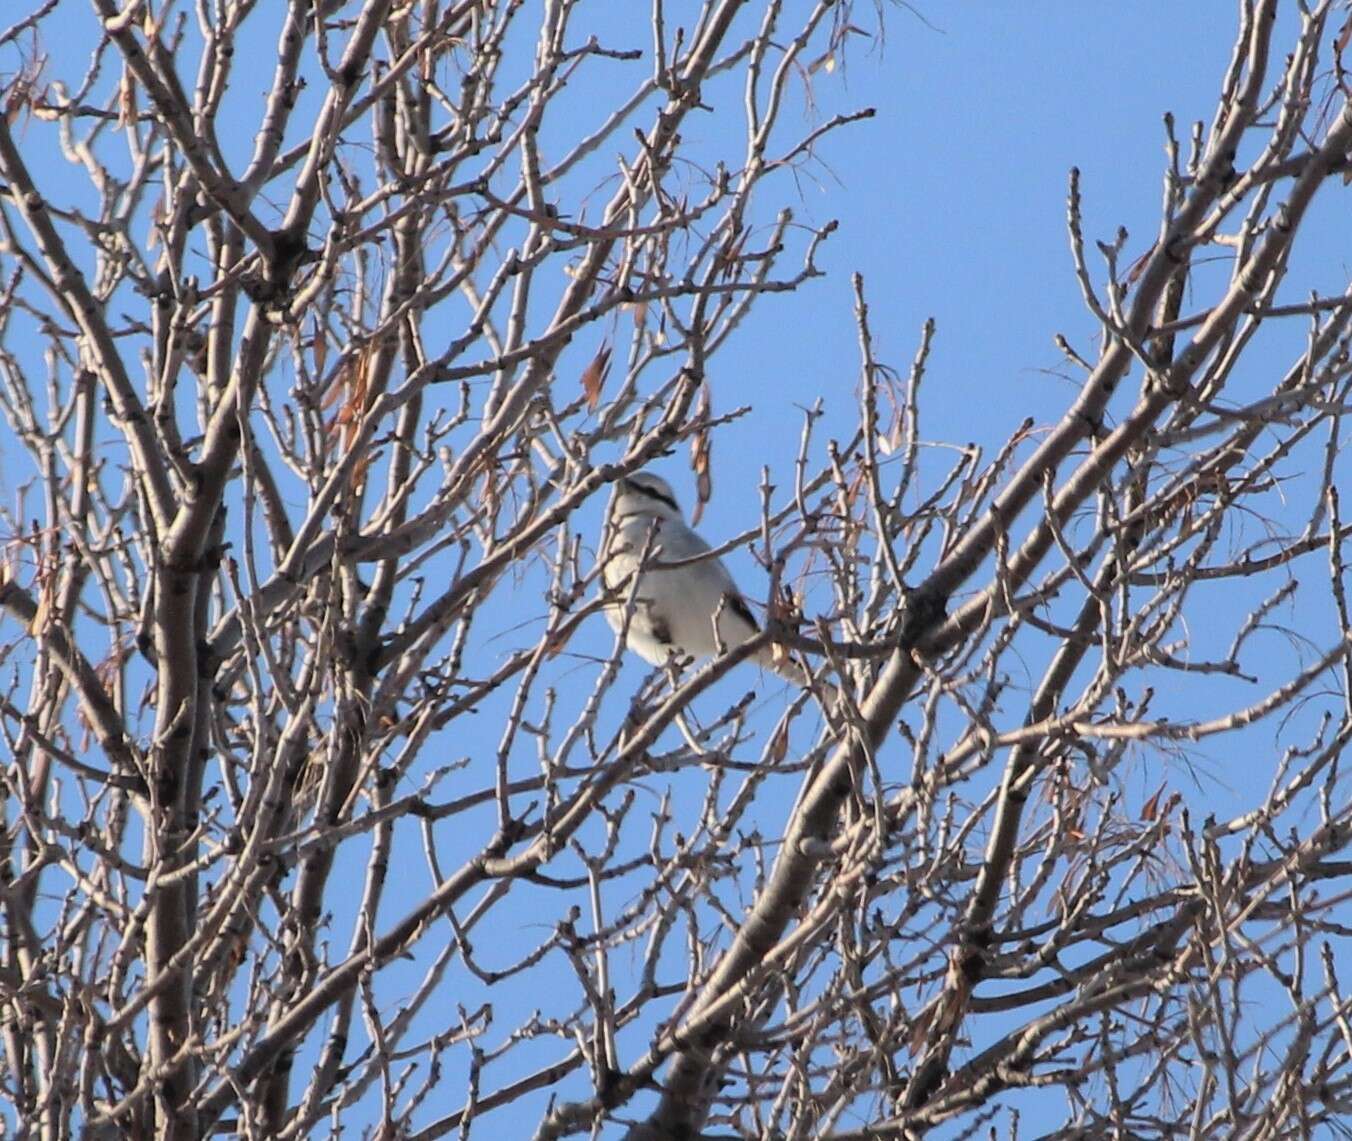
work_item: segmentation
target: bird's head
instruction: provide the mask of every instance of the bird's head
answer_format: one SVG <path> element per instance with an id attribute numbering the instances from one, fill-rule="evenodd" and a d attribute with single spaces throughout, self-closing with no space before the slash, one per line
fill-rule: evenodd
<path id="1" fill-rule="evenodd" d="M 615 494 L 611 508 L 612 517 L 619 523 L 628 518 L 648 518 L 682 520 L 682 511 L 669 483 L 661 477 L 651 473 L 641 471 L 619 479 L 615 482 Z"/>

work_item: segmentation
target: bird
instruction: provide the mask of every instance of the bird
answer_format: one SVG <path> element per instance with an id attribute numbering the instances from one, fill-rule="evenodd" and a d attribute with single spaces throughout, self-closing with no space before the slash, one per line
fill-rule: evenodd
<path id="1" fill-rule="evenodd" d="M 652 472 L 642 471 L 617 479 L 608 514 L 609 536 L 602 554 L 602 578 L 617 599 L 605 608 L 606 620 L 615 631 L 624 635 L 627 647 L 650 664 L 663 665 L 673 656 L 703 658 L 737 646 L 759 633 L 759 624 L 722 560 L 711 554 L 711 546 L 688 525 L 670 483 Z M 768 644 L 755 654 L 756 663 L 797 684 L 806 685 L 809 675 L 798 663 Z M 625 628 L 626 601 L 633 590 L 634 608 Z"/>

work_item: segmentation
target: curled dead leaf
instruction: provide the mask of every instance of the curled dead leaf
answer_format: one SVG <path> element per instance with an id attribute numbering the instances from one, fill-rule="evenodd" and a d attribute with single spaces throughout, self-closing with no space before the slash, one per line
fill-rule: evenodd
<path id="1" fill-rule="evenodd" d="M 788 750 L 788 726 L 781 723 L 771 740 L 767 750 L 768 759 L 775 764 L 779 764 L 786 758 Z"/>
<path id="2" fill-rule="evenodd" d="M 370 340 L 340 366 L 332 384 L 321 401 L 321 411 L 330 407 L 340 398 L 347 397 L 328 426 L 328 435 L 330 439 L 342 436 L 344 448 L 351 448 L 359 430 L 361 418 L 367 410 L 370 368 L 377 349 L 376 342 Z"/>
<path id="3" fill-rule="evenodd" d="M 1158 244 L 1157 242 L 1152 244 L 1149 248 L 1132 263 L 1127 272 L 1125 280 L 1128 286 L 1134 286 L 1143 273 Z"/>
<path id="4" fill-rule="evenodd" d="M 610 368 L 611 349 L 608 343 L 604 342 L 583 372 L 581 378 L 581 385 L 589 411 L 595 411 L 599 404 L 602 390 Z"/>
<path id="5" fill-rule="evenodd" d="M 317 315 L 313 317 L 311 344 L 316 375 L 322 375 L 325 367 L 327 356 L 328 345 L 324 330 Z"/>
<path id="6" fill-rule="evenodd" d="M 370 467 L 382 454 L 380 450 L 376 450 L 360 457 L 354 463 L 351 474 L 350 485 L 355 492 L 360 492 L 364 487 Z"/>
<path id="7" fill-rule="evenodd" d="M 691 438 L 691 465 L 696 478 L 697 499 L 691 515 L 691 526 L 698 526 L 712 493 L 711 460 L 711 439 L 706 426 L 698 430 Z M 695 415 L 696 422 L 707 422 L 711 415 L 711 400 L 708 385 L 704 384 L 701 388 Z"/>
<path id="8" fill-rule="evenodd" d="M 1163 783 L 1141 808 L 1140 819 L 1148 822 L 1157 819 L 1161 798 L 1167 786 Z"/>

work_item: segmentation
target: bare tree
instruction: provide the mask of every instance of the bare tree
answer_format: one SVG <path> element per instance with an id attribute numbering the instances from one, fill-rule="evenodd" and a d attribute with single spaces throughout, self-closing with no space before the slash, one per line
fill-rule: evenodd
<path id="1" fill-rule="evenodd" d="M 900 371 L 878 360 L 864 282 L 853 280 L 860 351 L 857 424 L 836 441 L 807 413 L 791 481 L 760 488 L 760 518 L 719 550 L 748 546 L 770 574 L 764 633 L 703 663 L 673 662 L 621 687 L 622 638 L 599 661 L 572 656 L 572 637 L 607 604 L 632 618 L 642 598 L 601 589 L 595 534 L 613 481 L 687 445 L 702 508 L 719 427 L 740 401 L 711 364 L 748 315 L 813 278 L 831 229 L 794 220 L 792 179 L 867 111 L 789 116 L 854 43 L 881 35 L 882 11 L 840 0 L 798 5 L 717 0 L 666 10 L 601 18 L 574 0 L 92 2 L 34 0 L 0 42 L 11 61 L 0 119 L 0 400 L 18 452 L 0 588 L 4 617 L 3 1088 L 22 1136 L 291 1138 L 363 1128 L 378 1136 L 917 1137 L 938 1126 L 1012 1134 L 1030 1107 L 1063 1123 L 1054 1136 L 1313 1136 L 1352 1114 L 1352 1012 L 1344 992 L 1352 814 L 1340 756 L 1352 733 L 1352 646 L 1339 493 L 1352 361 L 1352 300 L 1283 281 L 1312 201 L 1348 181 L 1352 118 L 1343 58 L 1352 27 L 1343 5 L 1245 0 L 1213 120 L 1179 136 L 1167 119 L 1161 222 L 1147 249 L 1121 235 L 1088 254 L 1073 174 L 1067 228 L 1097 347 L 1061 343 L 1077 392 L 1055 424 L 1016 424 L 998 452 L 928 449 L 920 419 L 932 325 Z M 743 698 L 711 715 L 715 684 L 771 645 L 813 673 L 769 711 Z M 1225 818 L 1186 785 L 1188 767 L 1213 760 L 1246 772 L 1247 807 Z M 1128 776 L 1143 754 L 1169 756 L 1180 777 L 1140 796 Z M 273 77 L 252 119 L 241 76 L 275 46 Z M 711 115 L 745 130 L 704 137 L 689 124 Z M 75 27 L 94 45 L 85 70 L 70 64 Z M 1277 373 L 1249 362 L 1287 352 Z"/>

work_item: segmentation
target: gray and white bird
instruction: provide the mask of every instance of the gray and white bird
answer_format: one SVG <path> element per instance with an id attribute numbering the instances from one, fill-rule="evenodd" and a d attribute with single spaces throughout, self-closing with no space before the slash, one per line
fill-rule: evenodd
<path id="1" fill-rule="evenodd" d="M 644 471 L 618 479 L 609 509 L 610 537 L 602 556 L 604 585 L 619 594 L 619 600 L 605 609 L 606 619 L 617 633 L 622 631 L 628 590 L 635 589 L 635 606 L 627 628 L 627 646 L 645 660 L 659 666 L 672 654 L 702 658 L 739 645 L 760 631 L 757 621 L 721 559 L 708 555 L 712 547 L 686 523 L 672 488 L 662 477 Z M 799 665 L 767 645 L 754 656 L 758 664 L 802 686 L 808 678 Z M 651 538 L 652 544 L 647 567 L 639 569 Z M 632 575 L 640 575 L 635 588 Z"/>

